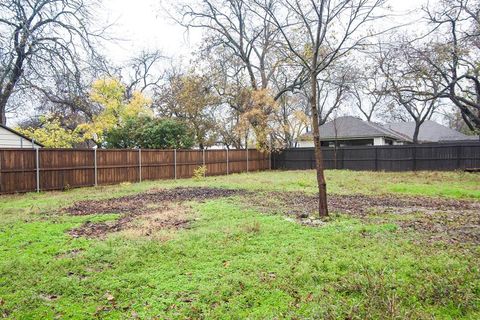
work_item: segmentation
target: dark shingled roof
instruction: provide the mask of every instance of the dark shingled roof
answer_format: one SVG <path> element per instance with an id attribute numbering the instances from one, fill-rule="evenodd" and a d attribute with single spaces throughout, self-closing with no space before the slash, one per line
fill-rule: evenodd
<path id="1" fill-rule="evenodd" d="M 409 138 L 393 131 L 377 123 L 364 121 L 359 118 L 351 116 L 343 116 L 326 123 L 320 127 L 320 134 L 321 140 L 344 139 L 383 137 L 391 138 L 396 140 L 405 141 L 411 141 Z M 307 133 L 306 136 L 311 136 L 311 133 Z"/>
<path id="2" fill-rule="evenodd" d="M 420 127 L 418 139 L 419 139 L 419 142 L 439 142 L 458 141 L 479 140 L 478 136 L 469 136 L 454 130 L 430 120 L 426 120 Z M 413 139 L 413 135 L 415 127 L 415 122 L 400 122 L 402 123 L 387 124 L 386 127 L 410 138 Z"/>

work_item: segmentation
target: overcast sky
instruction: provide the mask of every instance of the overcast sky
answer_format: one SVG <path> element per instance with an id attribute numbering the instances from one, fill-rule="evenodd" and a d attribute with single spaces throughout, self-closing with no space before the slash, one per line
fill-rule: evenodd
<path id="1" fill-rule="evenodd" d="M 201 31 L 197 29 L 186 34 L 185 29 L 175 24 L 161 7 L 161 0 L 102 0 L 102 8 L 98 11 L 97 20 L 102 25 L 112 24 L 108 31 L 109 35 L 120 40 L 110 42 L 105 47 L 103 54 L 116 65 L 122 65 L 127 60 L 137 55 L 141 50 L 161 50 L 163 54 L 178 61 L 187 62 L 191 52 L 197 48 L 201 39 Z M 396 25 L 414 21 L 418 17 L 419 9 L 429 0 L 390 0 L 389 4 L 395 14 L 396 18 L 389 18 L 384 24 Z M 10 118 L 9 123 L 16 123 L 28 115 L 21 112 Z"/>
<path id="2" fill-rule="evenodd" d="M 105 54 L 116 63 L 121 63 L 136 53 L 144 49 L 161 49 L 166 55 L 174 57 L 187 56 L 199 41 L 200 35 L 199 31 L 186 35 L 184 29 L 171 21 L 166 13 L 160 8 L 160 0 L 104 0 L 104 5 L 101 15 L 101 20 L 115 23 L 110 29 L 110 33 L 115 37 L 123 39 L 109 45 Z M 416 11 L 427 0 L 390 0 L 390 4 L 393 10 L 398 14 L 405 13 L 412 13 L 397 19 L 399 23 L 405 23 L 405 19 L 411 19 Z"/>

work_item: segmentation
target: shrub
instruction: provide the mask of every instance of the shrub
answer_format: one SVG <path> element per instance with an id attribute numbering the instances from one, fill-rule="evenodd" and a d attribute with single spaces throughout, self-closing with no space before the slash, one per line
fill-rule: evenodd
<path id="1" fill-rule="evenodd" d="M 187 149 L 192 147 L 194 142 L 193 135 L 184 123 L 173 119 L 154 119 L 146 117 L 128 119 L 123 126 L 114 128 L 107 132 L 105 136 L 106 146 L 109 148 L 132 148 L 163 149 Z"/>
<path id="2" fill-rule="evenodd" d="M 193 177 L 196 180 L 200 180 L 204 179 L 206 174 L 207 170 L 206 166 L 202 165 L 203 166 L 200 166 L 194 170 Z"/>

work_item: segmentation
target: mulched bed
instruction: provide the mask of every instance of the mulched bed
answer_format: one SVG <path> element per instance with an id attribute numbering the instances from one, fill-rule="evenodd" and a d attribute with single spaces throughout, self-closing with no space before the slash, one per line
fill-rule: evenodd
<path id="1" fill-rule="evenodd" d="M 170 203 L 180 203 L 188 201 L 204 202 L 205 200 L 244 194 L 245 192 L 237 190 L 210 188 L 174 188 L 176 189 L 154 190 L 149 192 L 118 198 L 103 200 L 95 200 L 81 201 L 76 203 L 72 206 L 63 209 L 64 213 L 80 216 L 87 215 L 110 214 L 114 213 L 123 215 L 118 220 L 105 222 L 92 222 L 88 221 L 81 226 L 77 228 L 70 230 L 69 233 L 72 237 L 102 237 L 109 233 L 121 231 L 131 226 L 132 221 L 139 215 L 148 215 L 153 211 L 157 212 L 170 209 Z M 176 229 L 188 227 L 189 220 L 178 217 L 170 217 L 155 221 L 156 227 L 162 229 Z"/>

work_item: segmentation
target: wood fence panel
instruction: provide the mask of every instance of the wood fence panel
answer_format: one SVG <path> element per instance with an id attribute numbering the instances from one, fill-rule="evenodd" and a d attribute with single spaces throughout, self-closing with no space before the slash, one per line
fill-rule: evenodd
<path id="1" fill-rule="evenodd" d="M 174 150 L 145 150 L 141 149 L 142 161 L 142 180 L 150 180 L 169 179 L 173 179 L 175 176 L 174 170 L 175 170 L 174 154 Z"/>
<path id="2" fill-rule="evenodd" d="M 230 173 L 235 173 L 246 172 L 247 170 L 247 152 L 244 150 L 231 150 L 229 153 L 229 163 Z"/>
<path id="3" fill-rule="evenodd" d="M 411 149 L 403 146 L 394 146 L 396 147 L 388 148 L 376 147 L 376 153 L 377 171 L 409 171 L 413 170 L 412 163 L 412 156 Z"/>
<path id="4" fill-rule="evenodd" d="M 227 171 L 227 150 L 207 150 L 205 153 L 205 159 L 207 171 L 206 174 L 208 176 L 212 176 L 225 174 Z"/>
<path id="5" fill-rule="evenodd" d="M 254 149 L 249 151 L 249 171 L 256 171 L 265 170 L 269 168 L 270 166 L 269 161 L 269 156 L 268 152 L 257 150 Z"/>
<path id="6" fill-rule="evenodd" d="M 368 146 L 335 148 L 322 148 L 325 167 L 329 169 L 339 169 L 385 171 L 443 170 L 461 170 L 469 168 L 480 168 L 480 142 L 462 142 L 457 143 L 409 145 L 395 146 Z M 272 169 L 311 169 L 315 168 L 314 152 L 313 148 L 297 148 L 295 149 L 288 149 L 272 154 Z"/>
<path id="7" fill-rule="evenodd" d="M 106 184 L 115 184 L 125 182 L 134 182 L 139 181 L 139 159 L 137 150 L 99 150 L 97 152 L 97 171 L 98 176 L 97 180 L 99 185 Z"/>
<path id="8" fill-rule="evenodd" d="M 458 148 L 454 148 L 446 146 L 436 146 L 438 147 L 430 146 L 423 146 L 421 145 L 416 148 L 416 170 L 428 170 L 433 166 L 439 170 L 454 170 L 458 168 Z"/>
<path id="9" fill-rule="evenodd" d="M 115 184 L 125 182 L 136 182 L 142 180 L 154 180 L 161 179 L 186 178 L 192 177 L 195 169 L 205 164 L 207 168 L 207 175 L 219 175 L 229 173 L 252 171 L 262 170 L 270 168 L 270 158 L 268 153 L 252 150 L 248 150 L 248 167 L 247 165 L 247 150 L 211 150 L 123 150 L 99 149 L 95 151 L 91 149 L 47 149 L 42 148 L 38 150 L 39 164 L 38 169 L 40 190 L 60 190 L 77 187 L 97 185 Z M 35 191 L 37 187 L 37 165 L 35 149 L 0 149 L 0 194 L 9 193 Z"/>
<path id="10" fill-rule="evenodd" d="M 371 149 L 343 148 L 340 153 L 341 155 L 341 169 L 358 170 L 375 170 L 375 150 Z"/>
<path id="11" fill-rule="evenodd" d="M 61 190 L 76 187 L 90 186 L 94 185 L 94 150 L 55 149 L 39 149 L 39 160 L 40 190 Z"/>
<path id="12" fill-rule="evenodd" d="M 470 168 L 480 168 L 480 162 L 479 164 L 480 155 L 480 147 L 474 148 L 476 147 L 464 146 L 463 145 L 458 148 L 459 156 L 459 162 L 458 166 L 463 169 Z"/>
<path id="13" fill-rule="evenodd" d="M 35 150 L 31 149 L 2 149 L 0 152 L 0 193 L 9 193 L 34 191 L 36 188 L 36 161 Z"/>
<path id="14" fill-rule="evenodd" d="M 203 152 L 200 150 L 177 150 L 177 178 L 189 178 L 193 176 L 194 170 L 203 165 Z"/>

